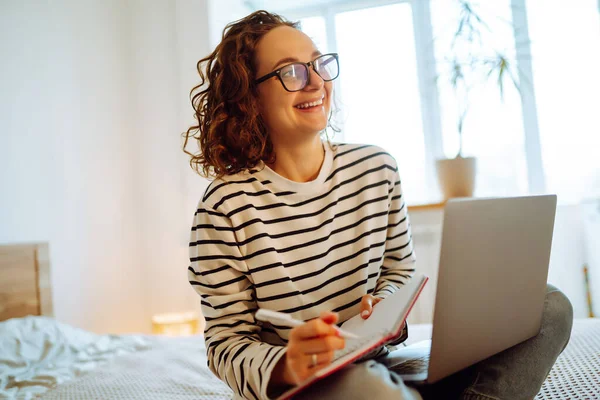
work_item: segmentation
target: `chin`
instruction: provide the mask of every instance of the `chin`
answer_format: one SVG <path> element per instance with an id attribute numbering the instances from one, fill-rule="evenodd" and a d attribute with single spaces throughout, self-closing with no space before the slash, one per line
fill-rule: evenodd
<path id="1" fill-rule="evenodd" d="M 304 126 L 302 130 L 307 132 L 314 133 L 319 133 L 324 130 L 327 126 L 327 124 L 326 122 L 322 124 L 314 124 L 310 126 Z"/>

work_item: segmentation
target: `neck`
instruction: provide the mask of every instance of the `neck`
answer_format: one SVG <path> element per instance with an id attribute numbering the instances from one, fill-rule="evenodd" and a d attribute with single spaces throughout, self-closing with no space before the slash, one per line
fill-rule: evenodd
<path id="1" fill-rule="evenodd" d="M 317 178 L 325 158 L 325 153 L 319 133 L 314 138 L 298 143 L 280 143 L 273 141 L 273 145 L 276 156 L 276 160 L 274 164 L 268 164 L 269 167 L 278 174 L 292 181 L 299 182 L 308 182 Z"/>

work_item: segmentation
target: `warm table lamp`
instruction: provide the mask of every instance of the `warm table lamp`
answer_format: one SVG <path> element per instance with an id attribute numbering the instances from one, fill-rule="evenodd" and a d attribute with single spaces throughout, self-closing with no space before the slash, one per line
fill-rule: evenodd
<path id="1" fill-rule="evenodd" d="M 193 311 L 181 312 L 160 314 L 152 316 L 152 330 L 153 334 L 156 334 L 170 336 L 188 336 L 196 334 L 198 332 L 199 324 L 199 314 Z"/>

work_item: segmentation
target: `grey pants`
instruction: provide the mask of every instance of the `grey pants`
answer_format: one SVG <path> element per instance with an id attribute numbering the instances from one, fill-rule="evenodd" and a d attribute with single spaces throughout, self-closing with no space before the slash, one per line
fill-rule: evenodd
<path id="1" fill-rule="evenodd" d="M 473 400 L 508 399 L 512 400 L 525 399 L 533 399 L 539 391 L 557 358 L 566 346 L 570 338 L 573 319 L 573 311 L 570 301 L 561 291 L 552 285 L 548 284 L 543 313 L 541 330 L 538 335 L 431 385 L 411 386 L 404 383 L 399 375 L 394 372 L 393 364 L 387 360 L 386 365 L 374 359 L 351 365 L 336 373 L 314 384 L 295 398 L 303 399 L 352 400 L 366 399 L 387 400 L 456 399 Z M 393 358 L 393 352 L 384 357 Z"/>

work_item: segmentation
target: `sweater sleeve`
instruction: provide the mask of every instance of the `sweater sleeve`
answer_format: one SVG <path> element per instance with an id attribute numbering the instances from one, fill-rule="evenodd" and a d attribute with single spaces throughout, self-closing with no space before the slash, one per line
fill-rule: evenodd
<path id="1" fill-rule="evenodd" d="M 201 203 L 194 217 L 190 243 L 190 258 L 191 264 L 188 270 L 189 281 L 201 298 L 201 308 L 206 321 L 204 333 L 207 351 L 208 365 L 211 371 L 234 391 L 237 397 L 252 399 L 268 399 L 267 388 L 272 372 L 277 362 L 285 353 L 286 347 L 272 345 L 261 341 L 259 334 L 261 328 L 256 322 L 254 314 L 257 309 L 255 298 L 255 290 L 247 266 L 239 249 L 234 229 L 229 218 Z"/>
<path id="2" fill-rule="evenodd" d="M 395 292 L 399 287 L 407 283 L 411 278 L 415 271 L 416 258 L 413 248 L 412 237 L 409 218 L 402 190 L 400 177 L 397 166 L 396 166 L 393 180 L 389 198 L 389 207 L 387 231 L 386 243 L 381 271 L 373 294 L 374 296 L 383 298 L 390 294 Z"/>

